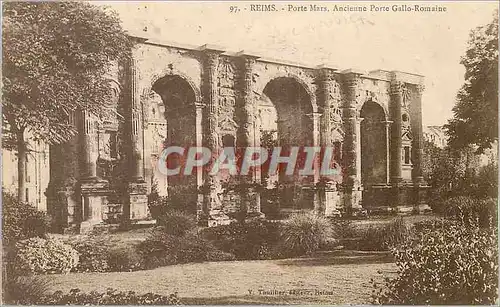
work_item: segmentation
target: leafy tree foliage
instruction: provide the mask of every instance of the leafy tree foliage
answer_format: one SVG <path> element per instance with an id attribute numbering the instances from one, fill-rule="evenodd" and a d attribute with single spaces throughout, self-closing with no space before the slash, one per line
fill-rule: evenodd
<path id="1" fill-rule="evenodd" d="M 444 201 L 449 197 L 462 196 L 469 196 L 477 198 L 497 197 L 498 178 L 497 177 L 498 167 L 497 163 L 491 163 L 481 166 L 480 161 L 480 157 L 473 146 L 457 149 L 448 146 L 444 148 L 438 148 L 431 142 L 426 141 L 424 144 L 424 152 L 422 165 L 425 180 L 431 187 L 430 195 L 431 205 L 435 212 L 440 212 Z"/>
<path id="2" fill-rule="evenodd" d="M 4 147 L 17 149 L 18 155 L 18 197 L 24 200 L 24 173 L 27 138 L 46 141 L 52 144 L 64 142 L 77 133 L 69 118 L 77 110 L 90 112 L 96 115 L 106 114 L 105 107 L 110 96 L 110 83 L 105 77 L 112 64 L 126 57 L 133 44 L 122 28 L 118 18 L 114 13 L 87 3 L 75 2 L 7 2 L 3 4 L 3 43 L 3 77 L 3 103 Z"/>
<path id="3" fill-rule="evenodd" d="M 472 144 L 477 145 L 479 152 L 491 147 L 491 143 L 498 139 L 498 10 L 492 23 L 477 28 L 471 31 L 466 53 L 461 59 L 461 64 L 465 66 L 465 83 L 457 94 L 457 101 L 453 110 L 454 116 L 446 125 L 447 133 L 450 137 L 449 144 L 455 148 L 462 148 Z"/>

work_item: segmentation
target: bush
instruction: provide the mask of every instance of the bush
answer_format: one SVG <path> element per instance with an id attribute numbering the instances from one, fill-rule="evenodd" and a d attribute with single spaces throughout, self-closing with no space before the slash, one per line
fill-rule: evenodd
<path id="1" fill-rule="evenodd" d="M 231 261 L 236 260 L 236 259 L 235 255 L 216 249 L 212 251 L 210 251 L 208 252 L 207 257 L 207 261 L 219 262 L 220 261 Z"/>
<path id="2" fill-rule="evenodd" d="M 18 272 L 40 274 L 69 273 L 69 272 L 78 265 L 79 255 L 78 257 L 78 252 L 69 245 L 54 239 L 30 238 L 16 243 L 15 270 Z"/>
<path id="3" fill-rule="evenodd" d="M 2 192 L 3 217 L 2 236 L 3 243 L 8 245 L 17 241 L 35 237 L 45 237 L 49 227 L 49 221 L 45 213 L 39 211 L 31 205 L 27 203 L 17 201 L 16 197 L 8 193 Z"/>
<path id="4" fill-rule="evenodd" d="M 104 293 L 93 291 L 88 293 L 82 292 L 78 289 L 73 289 L 67 293 L 63 293 L 62 291 L 58 291 L 50 295 L 43 297 L 40 301 L 32 302 L 33 304 L 44 305 L 180 305 L 181 303 L 177 293 L 166 296 L 150 293 L 139 295 L 132 291 L 118 291 L 113 289 L 109 289 Z"/>
<path id="5" fill-rule="evenodd" d="M 358 240 L 356 248 L 365 251 L 387 251 L 406 240 L 406 238 L 412 235 L 412 230 L 410 226 L 406 224 L 402 217 L 399 217 L 386 224 L 380 225 L 372 225 L 365 229 L 361 230 L 360 239 Z"/>
<path id="6" fill-rule="evenodd" d="M 456 305 L 495 304 L 498 297 L 498 263 L 497 236 L 495 231 L 476 227 L 466 227 L 462 224 L 457 224 L 444 228 L 425 228 L 412 240 L 407 241 L 394 251 L 398 273 L 396 278 L 388 279 L 380 285 L 374 282 L 375 289 L 372 297 L 375 303 L 387 304 L 422 305 L 432 305 L 445 304 Z"/>
<path id="7" fill-rule="evenodd" d="M 163 232 L 176 236 L 183 236 L 195 229 L 197 225 L 196 221 L 196 217 L 190 214 L 180 211 L 174 210 L 167 213 L 157 218 L 157 224 L 163 228 Z"/>
<path id="8" fill-rule="evenodd" d="M 143 261 L 143 257 L 133 248 L 117 248 L 113 249 L 110 249 L 107 256 L 107 264 L 109 268 L 109 271 L 118 272 L 124 272 L 135 271 L 143 269 L 144 264 Z"/>
<path id="9" fill-rule="evenodd" d="M 164 232 L 163 228 L 159 227 L 144 241 L 140 243 L 137 247 L 139 254 L 144 258 L 144 267 L 148 269 L 181 263 L 196 262 L 200 262 L 209 260 L 209 255 L 213 253 L 217 250 L 211 243 L 199 236 L 194 234 L 190 234 L 183 236 L 177 236 Z"/>
<path id="10" fill-rule="evenodd" d="M 257 259 L 266 259 L 278 257 L 277 253 L 274 248 L 279 241 L 279 224 L 270 222 L 265 220 L 254 220 L 252 221 L 232 223 L 229 225 L 224 225 L 207 228 L 202 231 L 202 236 L 206 239 L 212 242 L 215 247 L 227 253 L 233 254 L 238 260 Z"/>
<path id="11" fill-rule="evenodd" d="M 3 293 L 4 303 L 11 305 L 25 305 L 34 304 L 42 299 L 46 295 L 50 288 L 51 282 L 44 276 L 14 277 L 10 277 L 6 280 L 3 280 L 2 287 L 3 285 Z"/>
<path id="12" fill-rule="evenodd" d="M 282 242 L 286 252 L 290 255 L 301 255 L 313 252 L 319 249 L 320 246 L 328 241 L 332 234 L 332 228 L 329 220 L 323 217 L 312 214 L 307 214 L 301 213 L 292 215 L 282 226 L 281 235 Z"/>
<path id="13" fill-rule="evenodd" d="M 100 239 L 96 237 L 83 236 L 72 242 L 67 242 L 79 253 L 79 261 L 78 265 L 73 271 L 80 272 L 105 272 L 109 271 L 108 258 L 109 249 L 109 245 L 104 239 Z"/>
<path id="14" fill-rule="evenodd" d="M 477 224 L 481 227 L 495 227 L 497 224 L 497 201 L 493 199 L 480 199 L 464 196 L 457 196 L 459 197 L 454 197 L 447 200 L 443 203 L 443 213 L 445 217 L 465 223 L 469 225 L 472 224 Z"/>

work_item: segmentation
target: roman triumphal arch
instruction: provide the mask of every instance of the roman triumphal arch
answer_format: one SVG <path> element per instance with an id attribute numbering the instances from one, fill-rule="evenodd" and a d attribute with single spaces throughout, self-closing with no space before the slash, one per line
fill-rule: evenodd
<path id="1" fill-rule="evenodd" d="M 84 231 L 105 225 L 126 225 L 151 219 L 155 209 L 151 200 L 154 195 L 165 196 L 172 206 L 196 214 L 201 224 L 209 226 L 228 223 L 234 219 L 267 216 L 271 218 L 295 211 L 312 211 L 321 215 L 356 214 L 366 209 L 391 211 L 420 210 L 425 207 L 426 184 L 422 176 L 422 76 L 405 72 L 380 70 L 367 72 L 323 66 L 311 66 L 270 59 L 246 52 L 230 53 L 217 46 L 204 45 L 200 47 L 170 44 L 138 38 L 129 61 L 117 65 L 110 75 L 114 94 L 109 106 L 116 112 L 104 120 L 87 113 L 77 114 L 71 117 L 80 134 L 66 144 L 51 146 L 51 161 L 58 161 L 58 165 L 51 165 L 51 177 L 47 195 L 50 200 L 48 211 L 53 217 L 58 231 Z M 326 178 L 319 172 L 303 177 L 286 173 L 281 165 L 274 175 L 265 165 L 257 166 L 244 176 L 220 175 L 197 168 L 193 173 L 164 176 L 157 167 L 163 149 L 169 146 L 188 147 L 206 147 L 215 152 L 224 148 L 281 147 L 282 154 L 294 146 L 305 147 L 333 148 L 333 164 L 341 170 L 338 176 Z M 186 156 L 179 155 L 168 158 L 169 167 L 184 166 Z"/>

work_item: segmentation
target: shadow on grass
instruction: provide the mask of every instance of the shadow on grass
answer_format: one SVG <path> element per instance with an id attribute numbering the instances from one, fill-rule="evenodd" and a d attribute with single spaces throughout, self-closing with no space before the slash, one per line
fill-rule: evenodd
<path id="1" fill-rule="evenodd" d="M 393 263 L 394 260 L 390 252 L 370 251 L 371 252 L 346 250 L 320 252 L 308 257 L 281 260 L 276 262 L 278 265 L 291 266 L 315 266 L 336 265 L 359 264 Z"/>
<path id="2" fill-rule="evenodd" d="M 183 304 L 188 305 L 291 305 L 296 304 L 300 305 L 311 304 L 333 304 L 329 301 L 319 300 L 312 297 L 277 296 L 242 295 L 244 296 L 231 296 L 208 298 L 188 298 L 182 297 L 181 300 Z"/>

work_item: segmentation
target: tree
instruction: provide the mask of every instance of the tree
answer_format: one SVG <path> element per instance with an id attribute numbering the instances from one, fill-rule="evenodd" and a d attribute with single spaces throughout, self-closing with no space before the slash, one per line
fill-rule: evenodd
<path id="1" fill-rule="evenodd" d="M 120 21 L 116 14 L 107 10 L 87 3 L 76 2 L 7 2 L 3 4 L 3 52 L 2 56 L 3 66 L 3 105 L 4 148 L 16 149 L 18 154 L 18 198 L 23 201 L 25 197 L 25 170 L 28 137 L 35 141 L 43 141 L 53 144 L 65 142 L 77 132 L 68 118 L 77 111 L 86 111 L 98 116 L 106 113 L 106 104 L 110 96 L 110 84 L 106 77 L 111 65 L 126 58 L 132 46 L 132 42 L 121 26 Z"/>
<path id="2" fill-rule="evenodd" d="M 460 63 L 465 66 L 465 82 L 457 95 L 457 100 L 453 110 L 454 116 L 445 127 L 450 138 L 449 145 L 455 148 L 464 148 L 470 145 L 476 145 L 478 153 L 482 153 L 484 149 L 491 147 L 492 142 L 498 139 L 498 10 L 492 23 L 477 28 L 471 31 L 467 50 Z"/>

